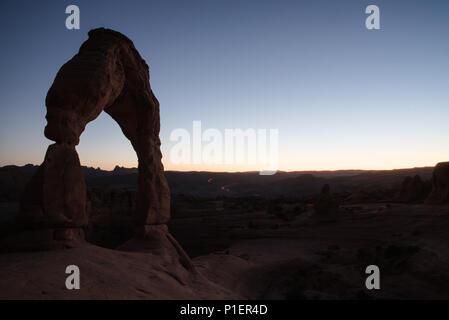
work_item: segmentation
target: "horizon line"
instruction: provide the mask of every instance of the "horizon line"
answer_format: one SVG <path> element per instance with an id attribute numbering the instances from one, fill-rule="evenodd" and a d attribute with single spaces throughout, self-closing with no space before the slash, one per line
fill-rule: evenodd
<path id="1" fill-rule="evenodd" d="M 441 161 L 432 166 L 421 166 L 409 167 L 395 168 L 373 169 L 342 168 L 340 169 L 324 169 L 292 170 L 277 170 L 275 174 L 278 173 L 289 173 L 312 172 L 331 172 L 354 171 L 392 171 L 434 168 L 438 163 L 447 162 L 445 161 Z M 237 171 L 219 171 L 197 170 L 180 170 L 164 169 L 163 172 L 173 172 L 196 173 L 259 173 L 259 170 Z M 96 170 L 111 172 L 118 168 L 121 169 L 127 169 L 129 170 L 134 169 L 138 170 L 138 167 L 128 167 L 117 165 L 112 169 L 104 169 L 100 167 L 89 166 L 81 164 L 81 167 L 90 168 Z M 9 167 L 17 167 L 34 166 L 38 167 L 41 166 L 36 164 L 30 163 L 23 164 L 25 165 L 7 164 L 0 167 L 0 168 Z"/>

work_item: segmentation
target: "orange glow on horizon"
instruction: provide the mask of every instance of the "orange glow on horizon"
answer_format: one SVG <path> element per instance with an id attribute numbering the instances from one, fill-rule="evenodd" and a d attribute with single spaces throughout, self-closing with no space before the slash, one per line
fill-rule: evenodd
<path id="1" fill-rule="evenodd" d="M 443 158 L 439 161 L 406 163 L 400 165 L 392 163 L 390 166 L 386 165 L 356 166 L 357 167 L 343 166 L 314 166 L 310 165 L 298 166 L 281 166 L 278 171 L 286 172 L 307 171 L 328 171 L 351 170 L 391 170 L 415 168 L 426 167 L 433 167 L 438 163 L 448 161 L 449 157 Z M 167 171 L 198 172 L 202 171 L 211 172 L 227 172 L 231 173 L 240 172 L 250 172 L 259 171 L 259 167 L 253 166 L 221 165 L 176 165 L 164 164 L 164 170 Z M 123 163 L 105 163 L 85 161 L 80 165 L 95 168 L 99 168 L 103 170 L 112 171 L 116 166 L 128 168 L 137 168 L 137 162 Z M 29 164 L 40 165 L 40 163 L 27 161 L 21 161 L 14 163 L 0 163 L 0 166 L 13 165 L 22 166 Z"/>
<path id="2" fill-rule="evenodd" d="M 434 167 L 437 163 L 442 162 L 449 161 L 449 152 L 436 152 L 410 151 L 406 153 L 399 150 L 388 150 L 388 156 L 381 156 L 380 152 L 363 153 L 357 150 L 334 153 L 325 150 L 321 150 L 308 155 L 301 157 L 297 154 L 292 154 L 288 157 L 280 157 L 278 171 L 288 172 L 301 171 L 326 171 L 349 170 L 389 170 L 422 167 Z M 129 154 L 121 153 L 118 155 L 114 152 L 107 154 L 103 154 L 105 160 L 99 160 L 100 156 L 98 153 L 87 154 L 79 152 L 80 163 L 85 166 L 111 171 L 117 166 L 128 168 L 138 167 L 137 157 L 132 150 Z M 236 172 L 252 172 L 260 170 L 260 166 L 255 164 L 174 164 L 169 161 L 168 157 L 163 156 L 162 160 L 165 171 L 185 171 Z M 37 155 L 32 158 L 27 160 L 17 159 L 11 159 L 11 161 L 0 161 L 0 166 L 11 165 L 15 165 L 22 166 L 31 163 L 37 165 L 42 163 L 44 156 L 44 151 L 41 156 Z"/>
<path id="3" fill-rule="evenodd" d="M 392 163 L 391 166 L 379 164 L 380 165 L 362 166 L 353 167 L 347 166 L 340 167 L 336 166 L 315 166 L 311 165 L 297 166 L 281 166 L 278 171 L 285 172 L 308 171 L 328 171 L 351 170 L 392 170 L 425 167 L 434 167 L 437 163 L 446 161 L 443 158 L 441 161 L 417 163 L 405 163 L 402 165 Z M 206 165 L 202 164 L 196 165 L 182 165 L 164 164 L 164 171 L 197 172 L 226 172 L 230 173 L 243 172 L 252 172 L 261 170 L 258 166 L 250 165 Z M 110 171 L 115 169 L 116 165 L 127 168 L 136 168 L 138 163 L 121 163 L 115 164 L 109 163 L 106 165 L 97 162 L 93 163 L 86 162 L 81 165 L 89 167 L 98 168 Z"/>

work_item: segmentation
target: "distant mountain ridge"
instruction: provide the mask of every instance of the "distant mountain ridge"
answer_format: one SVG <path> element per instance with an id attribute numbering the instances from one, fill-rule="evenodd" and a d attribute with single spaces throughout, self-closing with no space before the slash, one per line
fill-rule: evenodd
<path id="1" fill-rule="evenodd" d="M 418 175 L 424 180 L 430 180 L 434 167 L 417 168 L 390 170 L 355 170 L 279 172 L 271 176 L 263 176 L 256 172 L 239 172 L 235 173 L 217 172 L 192 172 L 170 171 L 165 172 L 172 194 L 180 194 L 204 197 L 229 196 L 305 196 L 318 193 L 323 184 L 330 184 L 334 192 L 357 192 L 361 190 L 373 190 L 385 188 L 398 188 L 405 177 Z M 112 171 L 83 166 L 84 176 L 88 187 L 105 188 L 121 188 L 133 190 L 137 188 L 138 168 L 128 168 L 116 166 Z M 28 164 L 24 166 L 8 165 L 0 168 L 0 202 L 18 201 L 26 184 L 37 169 L 36 165 Z"/>

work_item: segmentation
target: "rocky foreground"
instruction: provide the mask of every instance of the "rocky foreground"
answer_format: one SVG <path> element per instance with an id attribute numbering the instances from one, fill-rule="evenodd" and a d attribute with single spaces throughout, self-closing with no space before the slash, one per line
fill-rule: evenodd
<path id="1" fill-rule="evenodd" d="M 103 248 L 89 244 L 78 248 L 54 251 L 4 254 L 0 262 L 0 299 L 41 299 L 294 299 L 449 299 L 449 206 L 391 204 L 366 204 L 342 206 L 336 219 L 321 219 L 314 216 L 311 208 L 291 219 L 281 219 L 268 213 L 218 210 L 206 218 L 200 208 L 221 207 L 221 202 L 196 203 L 197 210 L 180 219 L 174 219 L 170 229 L 189 253 L 197 243 L 203 242 L 202 252 L 208 252 L 192 259 L 193 266 L 190 270 L 157 253 L 128 252 Z M 381 289 L 372 291 L 365 290 L 365 267 L 371 264 L 379 265 L 381 273 Z M 67 290 L 65 286 L 65 267 L 71 264 L 79 265 L 81 275 L 81 290 Z M 198 224 L 205 232 L 199 231 Z"/>
<path id="2" fill-rule="evenodd" d="M 124 252 L 102 248 L 94 245 L 86 244 L 85 246 L 66 250 L 28 253 L 22 253 L 3 255 L 0 264 L 0 271 L 2 275 L 0 282 L 0 299 L 208 299 L 227 299 L 238 298 L 235 294 L 224 288 L 209 281 L 200 274 L 190 273 L 186 270 L 180 270 L 180 266 L 170 263 L 159 256 L 148 253 L 136 253 Z M 77 265 L 80 270 L 80 290 L 68 290 L 64 284 L 68 276 L 65 272 L 67 265 Z"/>

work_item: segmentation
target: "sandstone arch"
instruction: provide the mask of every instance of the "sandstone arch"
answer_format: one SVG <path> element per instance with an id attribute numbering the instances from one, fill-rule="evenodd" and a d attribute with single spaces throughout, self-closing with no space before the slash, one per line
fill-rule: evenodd
<path id="1" fill-rule="evenodd" d="M 149 68 L 135 48 L 131 40 L 116 31 L 101 28 L 89 31 L 89 39 L 83 43 L 78 53 L 60 69 L 46 97 L 47 121 L 45 136 L 56 143 L 49 146 L 44 161 L 28 185 L 21 206 L 20 214 L 15 223 L 17 231 L 12 242 L 17 249 L 46 249 L 77 246 L 85 238 L 82 229 L 87 223 L 85 208 L 86 196 L 86 188 L 77 153 L 75 148 L 86 125 L 98 117 L 102 111 L 107 112 L 120 126 L 124 134 L 130 141 L 138 157 L 139 180 L 136 210 L 137 235 L 145 238 L 152 232 L 168 238 L 171 243 L 175 242 L 165 229 L 170 216 L 170 192 L 162 169 L 159 133 L 160 128 L 159 103 L 151 89 L 149 79 Z"/>

